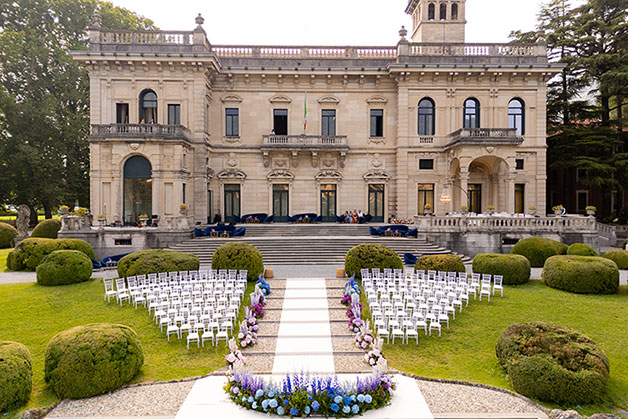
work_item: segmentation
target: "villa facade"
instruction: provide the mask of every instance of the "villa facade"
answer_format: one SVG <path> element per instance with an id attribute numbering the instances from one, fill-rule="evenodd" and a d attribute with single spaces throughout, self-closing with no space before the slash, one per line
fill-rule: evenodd
<path id="1" fill-rule="evenodd" d="M 164 218 L 179 215 L 180 205 L 185 203 L 194 222 L 207 222 L 220 212 L 222 219 L 252 213 L 275 214 L 275 221 L 285 220 L 285 215 L 316 212 L 329 222 L 346 210 L 362 209 L 377 221 L 424 214 L 426 203 L 440 216 L 467 205 L 472 212 L 483 212 L 488 205 L 510 213 L 524 213 L 528 207 L 546 208 L 546 83 L 561 67 L 548 63 L 545 44 L 464 44 L 465 0 L 447 1 L 410 0 L 406 12 L 414 18 L 411 33 L 402 28 L 396 47 L 340 47 L 212 45 L 207 38 L 199 14 L 194 31 L 124 31 L 103 29 L 98 15 L 93 18 L 88 51 L 73 51 L 74 58 L 89 70 L 91 89 L 91 212 L 106 215 L 109 222 L 135 223 L 142 214 Z"/>

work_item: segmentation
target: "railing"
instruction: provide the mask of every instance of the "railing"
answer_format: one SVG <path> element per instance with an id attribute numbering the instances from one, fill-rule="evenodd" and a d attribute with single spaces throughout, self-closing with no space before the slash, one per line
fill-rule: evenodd
<path id="1" fill-rule="evenodd" d="M 120 30 L 102 30 L 100 33 L 100 43 L 105 44 L 143 44 L 166 45 L 193 45 L 193 32 L 189 31 L 142 31 Z"/>
<path id="2" fill-rule="evenodd" d="M 263 135 L 263 145 L 273 147 L 283 147 L 287 148 L 292 147 L 317 147 L 321 148 L 334 147 L 346 147 L 347 143 L 347 136 L 317 136 L 295 135 L 281 136 L 283 135 Z"/>
<path id="3" fill-rule="evenodd" d="M 92 137 L 115 138 L 144 138 L 191 139 L 191 131 L 181 125 L 140 124 L 106 124 L 104 125 L 92 125 Z"/>
<path id="4" fill-rule="evenodd" d="M 497 56 L 501 57 L 510 56 L 546 56 L 545 46 L 541 44 L 459 44 L 434 43 L 412 43 L 410 46 L 410 56 Z"/>
<path id="5" fill-rule="evenodd" d="M 420 231 L 435 232 L 458 232 L 465 231 L 488 232 L 528 232 L 539 231 L 550 232 L 599 231 L 599 226 L 594 217 L 573 216 L 563 217 L 508 217 L 492 216 L 488 217 L 448 216 L 439 216 L 427 217 L 415 216 L 415 223 Z"/>
<path id="6" fill-rule="evenodd" d="M 392 59 L 396 59 L 397 55 L 397 47 L 321 47 L 299 46 L 292 47 L 282 46 L 247 46 L 213 45 L 212 49 L 218 57 L 233 58 L 312 58 L 316 59 L 323 58 L 327 59 L 331 58 L 342 59 L 369 58 Z"/>
<path id="7" fill-rule="evenodd" d="M 463 128 L 449 134 L 450 144 L 469 141 L 488 141 L 512 144 L 520 143 L 523 141 L 523 137 L 517 136 L 516 129 L 512 128 Z"/>

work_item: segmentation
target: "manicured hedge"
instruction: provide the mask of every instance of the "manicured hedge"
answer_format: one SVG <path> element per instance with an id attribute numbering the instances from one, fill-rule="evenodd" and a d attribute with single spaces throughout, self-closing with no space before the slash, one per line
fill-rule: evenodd
<path id="1" fill-rule="evenodd" d="M 601 257 L 614 261 L 619 269 L 624 270 L 628 269 L 628 251 L 616 249 L 617 250 L 612 250 L 602 253 Z"/>
<path id="2" fill-rule="evenodd" d="M 496 354 L 501 365 L 506 371 L 516 391 L 526 396 L 550 403 L 573 405 L 595 403 L 601 400 L 606 390 L 605 386 L 609 375 L 609 360 L 601 349 L 587 337 L 573 330 L 547 323 L 532 322 L 513 325 L 507 328 L 497 343 Z"/>
<path id="3" fill-rule="evenodd" d="M 23 241 L 8 255 L 7 262 L 7 267 L 14 271 L 24 271 L 22 270 L 34 271 L 44 258 L 44 257 L 57 250 L 78 250 L 85 254 L 91 259 L 95 258 L 94 250 L 90 244 L 82 240 L 76 239 L 57 239 L 35 238 L 31 238 Z"/>
<path id="4" fill-rule="evenodd" d="M 383 269 L 387 268 L 394 269 L 403 269 L 403 262 L 396 252 L 385 246 L 377 244 L 360 244 L 349 250 L 345 258 L 345 271 L 347 276 L 356 276 L 356 278 L 361 278 L 360 269 L 366 269 L 378 268 Z"/>
<path id="5" fill-rule="evenodd" d="M 555 256 L 548 259 L 545 264 L 542 274 L 542 278 L 546 285 L 555 288 L 575 293 L 584 294 L 617 294 L 619 286 L 619 271 L 616 264 L 611 260 L 599 257 L 583 256 Z"/>
<path id="6" fill-rule="evenodd" d="M 93 266 L 90 258 L 80 251 L 72 250 L 59 250 L 53 252 L 44 258 L 41 264 L 38 265 L 36 269 L 38 284 L 48 286 L 65 285 L 84 282 L 91 278 Z"/>
<path id="7" fill-rule="evenodd" d="M 577 243 L 570 246 L 567 251 L 567 255 L 590 256 L 598 256 L 598 253 L 591 247 L 585 244 L 581 243 Z"/>
<path id="8" fill-rule="evenodd" d="M 19 231 L 9 224 L 0 222 L 0 249 L 9 248 L 13 246 L 13 241 L 17 236 Z"/>
<path id="9" fill-rule="evenodd" d="M 477 254 L 473 261 L 473 272 L 476 273 L 496 275 L 503 275 L 503 284 L 508 285 L 516 285 L 523 284 L 529 281 L 531 272 L 531 268 L 529 260 L 521 255 L 511 254 L 507 255 L 503 254 Z"/>
<path id="10" fill-rule="evenodd" d="M 223 244 L 216 249 L 212 257 L 212 269 L 228 269 L 247 270 L 247 281 L 256 281 L 260 275 L 264 273 L 264 266 L 261 252 L 255 247 L 246 243 L 231 242 Z"/>
<path id="11" fill-rule="evenodd" d="M 6 412 L 19 407 L 26 403 L 29 399 L 32 387 L 32 361 L 30 352 L 25 346 L 19 343 L 4 341 L 0 341 L 0 412 Z"/>
<path id="12" fill-rule="evenodd" d="M 120 277 L 124 277 L 155 273 L 180 271 L 199 270 L 200 262 L 197 256 L 185 253 L 159 249 L 147 250 L 137 251 L 123 257 L 118 264 L 118 273 Z"/>
<path id="13" fill-rule="evenodd" d="M 542 267 L 547 259 L 552 256 L 566 254 L 568 246 L 560 242 L 551 239 L 539 237 L 531 237 L 520 241 L 515 245 L 511 251 L 511 254 L 517 254 L 525 256 L 530 261 L 531 267 Z"/>
<path id="14" fill-rule="evenodd" d="M 85 398 L 113 391 L 132 380 L 140 370 L 144 361 L 144 355 L 137 334 L 128 326 L 101 323 L 78 326 L 59 333 L 50 340 L 45 353 L 45 380 L 59 398 Z"/>
<path id="15" fill-rule="evenodd" d="M 31 238 L 41 238 L 58 239 L 58 232 L 61 227 L 61 221 L 54 219 L 50 219 L 39 222 L 31 234 Z"/>
<path id="16" fill-rule="evenodd" d="M 467 272 L 461 257 L 456 255 L 443 254 L 445 255 L 428 255 L 420 257 L 415 265 L 415 269 L 428 271 L 429 270 L 448 272 Z"/>

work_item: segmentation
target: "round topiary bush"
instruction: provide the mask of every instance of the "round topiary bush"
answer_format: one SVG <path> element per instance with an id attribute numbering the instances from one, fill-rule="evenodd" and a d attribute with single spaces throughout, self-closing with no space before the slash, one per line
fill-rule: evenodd
<path id="1" fill-rule="evenodd" d="M 181 252 L 159 249 L 153 249 L 151 250 L 144 250 L 131 253 L 123 257 L 118 264 L 118 273 L 120 277 L 124 277 L 155 273 L 180 271 L 199 270 L 200 262 L 197 256 Z"/>
<path id="2" fill-rule="evenodd" d="M 144 360 L 143 352 L 137 334 L 128 326 L 101 323 L 78 326 L 59 333 L 50 340 L 45 352 L 45 380 L 59 398 L 85 398 L 113 391 L 132 380 L 140 370 Z"/>
<path id="3" fill-rule="evenodd" d="M 577 243 L 570 246 L 567 251 L 567 255 L 590 256 L 598 256 L 598 253 L 591 247 L 585 244 L 581 243 Z"/>
<path id="4" fill-rule="evenodd" d="M 0 249 L 9 248 L 13 246 L 13 240 L 18 236 L 18 231 L 12 226 L 6 223 L 0 222 Z"/>
<path id="5" fill-rule="evenodd" d="M 54 219 L 49 219 L 38 223 L 31 234 L 31 238 L 42 238 L 57 239 L 59 231 L 61 227 L 61 221 Z"/>
<path id="6" fill-rule="evenodd" d="M 467 272 L 461 257 L 457 255 L 444 254 L 442 255 L 428 255 L 420 257 L 415 265 L 415 269 L 428 271 L 428 270 L 448 272 Z"/>
<path id="7" fill-rule="evenodd" d="M 614 261 L 620 270 L 624 270 L 628 269 L 628 251 L 616 249 L 617 250 L 612 250 L 602 253 L 601 257 Z"/>
<path id="8" fill-rule="evenodd" d="M 18 343 L 5 341 L 0 341 L 0 412 L 6 412 L 16 408 L 24 404 L 28 401 L 32 387 L 32 361 L 30 351 L 23 345 Z"/>
<path id="9" fill-rule="evenodd" d="M 526 257 L 529 261 L 532 267 L 542 267 L 547 259 L 552 256 L 566 254 L 568 247 L 567 245 L 551 239 L 539 237 L 530 237 L 520 241 L 515 245 L 511 251 L 511 254 L 518 254 Z"/>
<path id="10" fill-rule="evenodd" d="M 587 337 L 573 330 L 547 323 L 532 322 L 513 325 L 507 328 L 497 343 L 496 352 L 500 364 L 506 371 L 516 391 L 526 396 L 550 403 L 573 405 L 595 403 L 602 399 L 609 374 L 609 360 L 601 349 Z"/>
<path id="11" fill-rule="evenodd" d="M 361 278 L 360 269 L 367 269 L 378 268 L 383 269 L 387 268 L 394 269 L 403 269 L 403 262 L 396 252 L 385 246 L 377 244 L 360 244 L 350 249 L 345 256 L 345 272 L 348 277 L 355 275 L 356 278 Z"/>
<path id="12" fill-rule="evenodd" d="M 482 274 L 503 275 L 503 285 L 516 285 L 523 284 L 529 281 L 531 272 L 531 265 L 527 258 L 521 255 L 511 254 L 507 255 L 503 254 L 477 254 L 473 261 L 473 272 Z"/>
<path id="13" fill-rule="evenodd" d="M 545 284 L 553 288 L 580 294 L 617 294 L 619 286 L 619 271 L 616 264 L 611 260 L 599 257 L 581 256 L 555 256 L 548 259 L 545 264 L 542 274 L 542 278 Z"/>
<path id="14" fill-rule="evenodd" d="M 14 271 L 24 271 L 22 270 L 34 271 L 44 258 L 44 257 L 57 250 L 78 250 L 85 254 L 91 259 L 95 258 L 94 250 L 90 244 L 82 240 L 76 239 L 57 239 L 35 238 L 31 238 L 20 242 L 16 248 L 7 256 L 7 267 Z"/>
<path id="15" fill-rule="evenodd" d="M 37 283 L 41 285 L 48 286 L 65 285 L 84 282 L 91 278 L 93 266 L 91 260 L 84 253 L 74 250 L 58 250 L 45 257 L 36 269 L 37 277 Z"/>
<path id="16" fill-rule="evenodd" d="M 249 244 L 232 242 L 223 244 L 216 249 L 212 257 L 212 269 L 228 269 L 247 270 L 247 281 L 256 281 L 260 275 L 264 273 L 264 266 L 261 252 L 255 247 Z"/>

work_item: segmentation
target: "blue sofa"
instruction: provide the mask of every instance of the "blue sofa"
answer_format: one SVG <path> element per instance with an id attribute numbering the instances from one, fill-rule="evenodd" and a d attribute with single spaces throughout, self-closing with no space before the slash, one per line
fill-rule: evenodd
<path id="1" fill-rule="evenodd" d="M 320 216 L 314 213 L 304 213 L 302 214 L 298 214 L 291 217 L 292 216 L 286 216 L 287 222 L 290 223 L 295 223 L 306 216 L 309 217 L 312 223 L 322 222 L 322 216 Z"/>
<path id="2" fill-rule="evenodd" d="M 370 233 L 371 235 L 380 236 L 385 236 L 387 231 L 399 232 L 405 237 L 418 237 L 418 228 L 411 229 L 406 225 L 390 225 L 388 226 L 382 226 L 376 229 L 372 227 L 369 227 Z"/>
<path id="3" fill-rule="evenodd" d="M 105 267 L 109 264 L 116 263 L 116 264 L 125 256 L 129 254 L 130 253 L 127 253 L 123 254 L 106 257 L 104 258 L 100 261 L 101 267 Z"/>
<path id="4" fill-rule="evenodd" d="M 240 222 L 242 223 L 246 223 L 249 218 L 254 219 L 260 222 L 260 223 L 265 222 L 267 222 L 265 220 L 269 217 L 268 214 L 264 213 L 254 213 L 252 214 L 248 214 L 241 217 L 240 218 Z"/>
<path id="5" fill-rule="evenodd" d="M 417 257 L 410 253 L 405 253 L 404 256 L 404 265 L 415 265 L 420 257 L 425 256 L 433 255 L 452 254 L 451 252 L 444 252 L 442 253 L 424 253 Z"/>
<path id="6" fill-rule="evenodd" d="M 194 228 L 194 237 L 204 237 L 211 236 L 214 231 L 220 234 L 224 233 L 228 233 L 230 237 L 241 237 L 245 236 L 246 231 L 246 227 L 237 228 L 232 225 L 221 225 L 217 226 L 209 227 L 203 230 L 203 229 Z"/>

